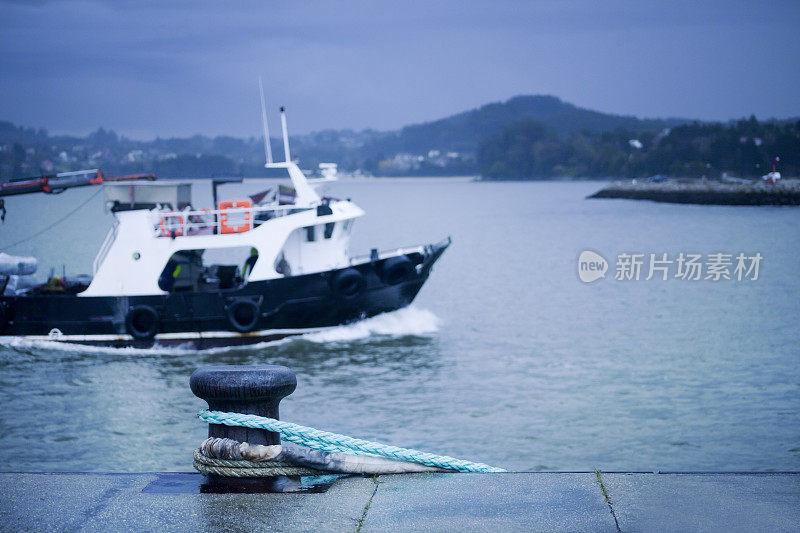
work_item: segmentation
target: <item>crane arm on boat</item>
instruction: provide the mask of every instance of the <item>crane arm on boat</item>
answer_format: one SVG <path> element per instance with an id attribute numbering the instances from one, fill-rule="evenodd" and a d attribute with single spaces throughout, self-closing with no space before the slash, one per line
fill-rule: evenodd
<path id="1" fill-rule="evenodd" d="M 144 180 L 155 181 L 157 177 L 153 174 L 136 174 L 105 177 L 100 169 L 92 169 L 60 173 L 52 175 L 44 175 L 39 177 L 11 179 L 7 182 L 0 183 L 0 221 L 4 222 L 7 211 L 2 197 L 18 195 L 39 193 L 50 194 L 59 194 L 67 189 L 89 186 L 100 185 L 107 182 L 114 182 Z"/>
<path id="2" fill-rule="evenodd" d="M 100 169 L 91 169 L 47 175 L 37 177 L 13 179 L 7 182 L 0 183 L 0 197 L 34 193 L 57 194 L 70 188 L 99 185 L 105 182 L 137 180 L 148 180 L 152 181 L 157 178 L 152 174 L 136 174 L 121 176 L 104 177 Z"/>

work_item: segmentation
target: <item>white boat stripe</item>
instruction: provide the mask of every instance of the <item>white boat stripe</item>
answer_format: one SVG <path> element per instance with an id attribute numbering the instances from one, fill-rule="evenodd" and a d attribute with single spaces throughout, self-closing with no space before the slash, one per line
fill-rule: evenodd
<path id="1" fill-rule="evenodd" d="M 332 327 L 324 327 L 322 328 L 280 329 L 262 330 L 245 333 L 232 332 L 228 331 L 192 332 L 160 333 L 156 335 L 154 340 L 182 340 L 228 338 L 242 338 L 281 335 L 299 335 L 332 329 Z M 19 338 L 44 341 L 71 341 L 75 342 L 86 341 L 126 341 L 133 340 L 133 336 L 126 334 L 65 335 L 61 334 L 59 335 L 34 335 L 12 336 L 0 336 L 0 340 Z"/>

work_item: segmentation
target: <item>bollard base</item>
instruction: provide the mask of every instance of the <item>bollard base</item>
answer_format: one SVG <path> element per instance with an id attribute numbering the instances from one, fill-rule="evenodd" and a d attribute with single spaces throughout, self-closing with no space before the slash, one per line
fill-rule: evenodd
<path id="1" fill-rule="evenodd" d="M 258 478 L 238 478 L 218 476 L 213 474 L 206 476 L 206 481 L 201 485 L 200 492 L 205 493 L 273 493 L 296 492 L 309 492 L 302 490 L 301 476 L 281 476 Z"/>
<path id="2" fill-rule="evenodd" d="M 345 475 L 301 476 L 280 476 L 260 478 L 230 478 L 213 475 L 205 476 L 194 473 L 159 473 L 157 479 L 146 486 L 141 492 L 148 493 L 173 494 L 186 494 L 209 493 L 214 494 L 237 493 L 325 493 L 334 482 Z"/>

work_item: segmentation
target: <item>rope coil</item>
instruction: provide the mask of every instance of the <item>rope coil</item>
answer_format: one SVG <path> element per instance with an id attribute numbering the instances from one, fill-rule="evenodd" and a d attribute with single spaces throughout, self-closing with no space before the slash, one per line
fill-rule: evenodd
<path id="1" fill-rule="evenodd" d="M 280 461 L 265 461 L 257 462 L 245 460 L 229 460 L 213 458 L 205 455 L 200 447 L 193 452 L 193 467 L 204 475 L 212 474 L 225 477 L 266 477 L 283 475 L 284 476 L 311 476 L 326 475 L 324 471 L 303 467 Z"/>
<path id="2" fill-rule="evenodd" d="M 208 423 L 268 430 L 279 433 L 284 440 L 315 450 L 326 452 L 360 456 L 376 456 L 395 461 L 414 463 L 436 469 L 464 472 L 505 472 L 505 470 L 484 464 L 446 456 L 441 456 L 425 452 L 358 439 L 344 435 L 327 432 L 300 425 L 260 416 L 217 411 L 201 410 L 198 415 L 200 419 Z M 201 463 L 204 468 L 225 468 Z M 198 462 L 195 458 L 196 468 Z"/>

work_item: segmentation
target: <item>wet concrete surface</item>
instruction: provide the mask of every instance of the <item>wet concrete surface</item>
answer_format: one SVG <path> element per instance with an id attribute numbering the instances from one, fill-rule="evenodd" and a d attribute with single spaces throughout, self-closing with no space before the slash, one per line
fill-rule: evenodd
<path id="1" fill-rule="evenodd" d="M 670 474 L 585 473 L 420 474 L 314 480 L 310 478 L 295 480 L 300 491 L 265 493 L 211 493 L 202 491 L 203 479 L 199 474 L 87 474 L 0 473 L 0 529 L 7 531 L 34 530 L 61 531 L 199 531 L 388 531 L 528 530 L 533 531 L 800 531 L 800 473 L 772 474 Z"/>
<path id="2" fill-rule="evenodd" d="M 652 475 L 603 473 L 602 478 L 622 531 L 651 531 L 667 529 L 674 531 L 800 531 L 800 474 L 664 474 Z"/>

